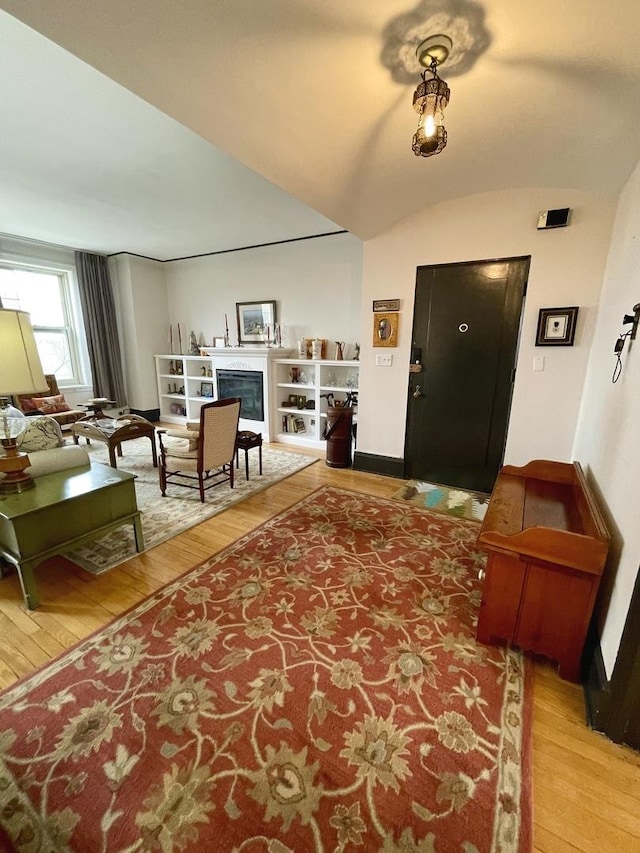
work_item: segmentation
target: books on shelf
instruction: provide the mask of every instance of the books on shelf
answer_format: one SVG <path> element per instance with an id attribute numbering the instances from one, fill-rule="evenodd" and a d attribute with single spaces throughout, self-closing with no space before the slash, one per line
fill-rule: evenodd
<path id="1" fill-rule="evenodd" d="M 307 431 L 305 422 L 303 417 L 291 414 L 284 414 L 282 417 L 282 429 L 283 433 L 304 433 Z"/>

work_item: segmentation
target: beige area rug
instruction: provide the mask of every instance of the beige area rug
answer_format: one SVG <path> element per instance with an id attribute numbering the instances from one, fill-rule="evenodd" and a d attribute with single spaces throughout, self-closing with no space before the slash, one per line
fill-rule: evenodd
<path id="1" fill-rule="evenodd" d="M 249 480 L 245 480 L 244 453 L 240 453 L 240 467 L 237 471 L 233 490 L 225 483 L 206 492 L 205 504 L 200 503 L 198 491 L 170 484 L 165 498 L 161 496 L 158 481 L 158 471 L 152 465 L 150 442 L 146 437 L 125 442 L 122 446 L 124 456 L 117 459 L 118 469 L 137 475 L 135 486 L 138 507 L 142 514 L 141 518 L 146 550 L 168 539 L 304 468 L 319 460 L 315 457 L 289 451 L 263 447 L 263 475 L 259 475 L 258 450 L 249 451 Z M 127 524 L 101 538 L 65 553 L 66 557 L 93 574 L 99 574 L 136 555 L 132 525 Z M 94 442 L 87 447 L 93 462 L 108 464 L 108 450 L 103 443 Z"/>

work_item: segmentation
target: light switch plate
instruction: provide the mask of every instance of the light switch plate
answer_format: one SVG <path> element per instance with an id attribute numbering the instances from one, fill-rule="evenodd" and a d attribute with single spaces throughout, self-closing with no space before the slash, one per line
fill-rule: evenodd
<path id="1" fill-rule="evenodd" d="M 544 371 L 544 356 L 535 356 L 533 359 L 533 371 Z"/>
<path id="2" fill-rule="evenodd" d="M 392 362 L 393 358 L 392 354 L 376 354 L 376 360 L 375 362 L 376 366 L 392 366 Z"/>

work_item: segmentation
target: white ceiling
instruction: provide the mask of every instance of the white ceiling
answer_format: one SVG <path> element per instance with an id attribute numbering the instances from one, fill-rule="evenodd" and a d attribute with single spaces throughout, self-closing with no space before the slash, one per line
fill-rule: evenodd
<path id="1" fill-rule="evenodd" d="M 615 0 L 605 6 L 598 0 L 424 0 L 413 5 L 391 0 L 113 0 L 0 0 L 0 57 L 0 231 L 105 252 L 125 251 L 165 259 L 346 229 L 366 240 L 417 211 L 442 200 L 505 187 L 568 187 L 616 195 L 640 156 L 640 50 L 640 3 L 636 0 Z M 471 46 L 465 73 L 441 71 L 452 91 L 446 122 L 450 143 L 440 156 L 415 158 L 410 147 L 416 121 L 410 98 L 420 75 L 412 70 L 402 83 L 388 68 L 395 45 L 412 58 L 415 44 L 435 28 L 454 31 L 460 43 L 476 30 L 479 57 Z"/>

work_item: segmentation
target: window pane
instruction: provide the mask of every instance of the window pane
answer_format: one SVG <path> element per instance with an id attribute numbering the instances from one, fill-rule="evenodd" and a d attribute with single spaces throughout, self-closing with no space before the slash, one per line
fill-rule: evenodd
<path id="1" fill-rule="evenodd" d="M 62 297 L 60 276 L 50 273 L 15 270 L 10 271 L 2 270 L 0 280 L 1 296 L 5 307 L 19 308 L 30 313 L 32 325 L 55 326 L 65 326 L 65 321 Z"/>
<path id="2" fill-rule="evenodd" d="M 33 330 L 44 373 L 54 374 L 59 383 L 65 380 L 70 380 L 74 378 L 70 349 L 66 331 L 45 331 Z"/>

